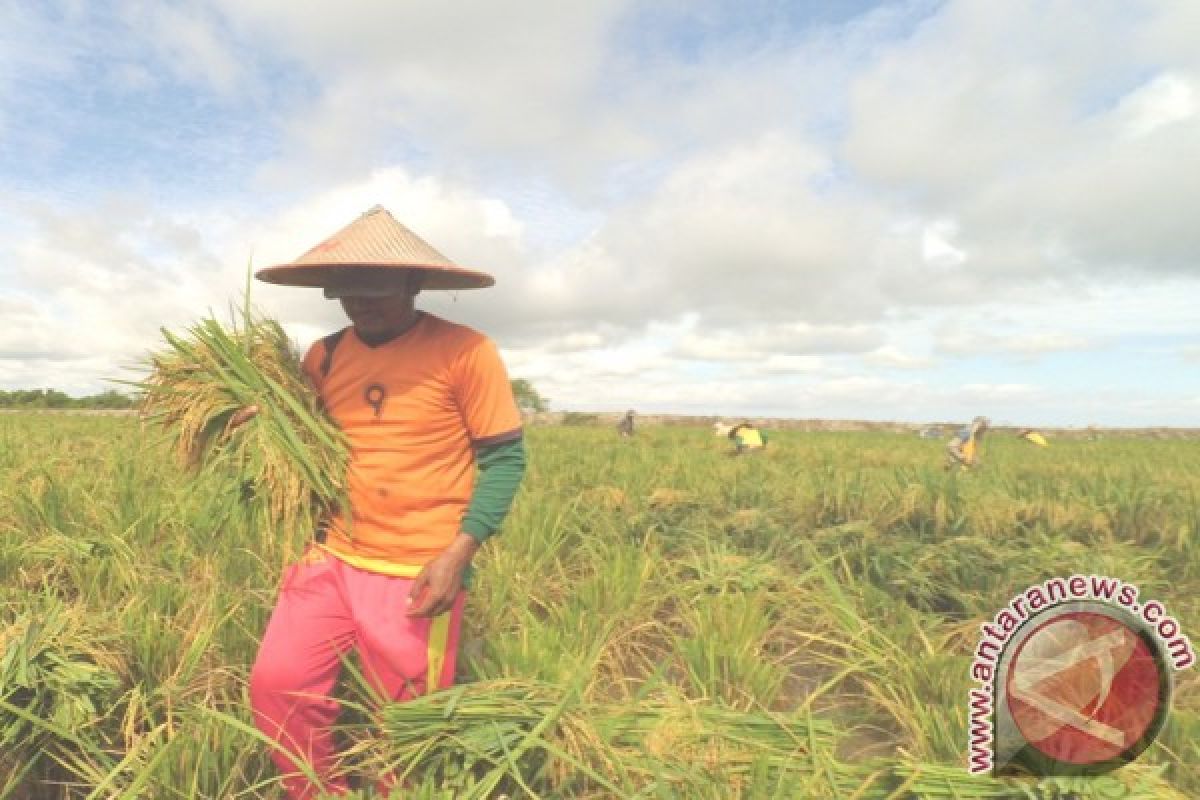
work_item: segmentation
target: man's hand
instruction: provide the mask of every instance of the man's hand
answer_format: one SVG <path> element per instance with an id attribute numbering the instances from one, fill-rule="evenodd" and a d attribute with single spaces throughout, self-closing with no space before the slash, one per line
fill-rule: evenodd
<path id="1" fill-rule="evenodd" d="M 409 594 L 410 609 L 406 612 L 409 617 L 433 617 L 450 610 L 462 586 L 463 575 L 480 545 L 474 537 L 461 531 L 448 549 L 427 564 L 418 575 Z"/>

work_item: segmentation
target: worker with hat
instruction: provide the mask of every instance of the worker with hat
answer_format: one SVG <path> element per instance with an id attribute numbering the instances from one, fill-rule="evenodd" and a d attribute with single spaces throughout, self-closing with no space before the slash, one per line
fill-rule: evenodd
<path id="1" fill-rule="evenodd" d="M 485 288 L 495 282 L 490 275 L 456 265 L 378 206 L 291 263 L 262 269 L 255 277 L 274 284 L 322 288 L 326 297 L 338 300 L 351 325 L 312 344 L 302 363 L 326 410 L 344 432 L 352 449 L 347 477 L 349 506 L 333 514 L 306 555 L 286 572 L 250 677 L 250 697 L 256 726 L 276 744 L 271 753 L 290 799 L 348 792 L 346 776 L 334 774 L 337 759 L 331 730 L 340 708 L 332 696 L 344 655 L 356 648 L 367 680 L 382 697 L 399 702 L 453 684 L 470 562 L 483 543 L 500 527 L 523 476 L 525 461 L 520 414 L 495 343 L 481 333 L 415 308 L 415 297 L 424 290 Z"/>

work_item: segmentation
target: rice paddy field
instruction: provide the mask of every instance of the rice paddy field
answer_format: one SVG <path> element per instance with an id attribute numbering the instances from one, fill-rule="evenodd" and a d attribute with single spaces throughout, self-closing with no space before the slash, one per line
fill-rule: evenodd
<path id="1" fill-rule="evenodd" d="M 1101 778 L 1006 782 L 965 774 L 967 694 L 978 631 L 1017 591 L 1048 578 L 1088 572 L 1120 577 L 1165 604 L 1195 641 L 1200 634 L 1200 441 L 1058 440 L 1045 450 L 1002 435 L 985 441 L 983 469 L 966 475 L 941 471 L 942 443 L 893 434 L 772 432 L 768 453 L 736 460 L 705 428 L 647 427 L 623 441 L 610 428 L 535 427 L 528 432 L 530 469 L 506 528 L 480 554 L 460 663 L 460 687 L 404 706 L 377 707 L 349 664 L 341 687 L 346 770 L 356 778 L 390 770 L 406 774 L 413 798 L 1146 798 L 1200 798 L 1200 669 L 1178 672 L 1173 708 L 1160 738 L 1136 762 Z M 133 416 L 0 415 L 0 799 L 138 798 L 282 798 L 265 745 L 251 726 L 245 682 L 285 564 L 306 531 L 267 531 L 221 485 L 183 470 L 163 442 Z"/>

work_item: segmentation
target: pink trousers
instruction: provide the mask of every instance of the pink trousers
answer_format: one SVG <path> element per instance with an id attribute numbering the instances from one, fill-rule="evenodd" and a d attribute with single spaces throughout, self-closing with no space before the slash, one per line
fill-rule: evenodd
<path id="1" fill-rule="evenodd" d="M 340 709 L 332 694 L 344 657 L 352 646 L 357 649 L 366 678 L 378 695 L 401 701 L 425 693 L 432 683 L 443 689 L 453 684 L 465 592 L 458 596 L 451 611 L 433 619 L 406 617 L 412 580 L 359 570 L 317 550 L 287 571 L 250 676 L 250 695 L 255 725 L 276 743 L 271 757 L 283 775 L 283 785 L 290 798 L 307 800 L 323 792 L 337 794 L 349 791 L 344 778 L 332 775 L 336 757 L 331 729 Z M 299 764 L 306 764 L 320 781 L 313 783 Z"/>

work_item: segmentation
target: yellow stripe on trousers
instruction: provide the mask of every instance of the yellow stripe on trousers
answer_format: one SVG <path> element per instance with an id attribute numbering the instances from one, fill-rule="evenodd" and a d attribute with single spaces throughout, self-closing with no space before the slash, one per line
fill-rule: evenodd
<path id="1" fill-rule="evenodd" d="M 451 619 L 453 609 L 437 616 L 431 622 L 428 639 L 427 660 L 427 678 L 426 693 L 437 691 L 440 687 L 441 675 L 444 667 Z"/>

